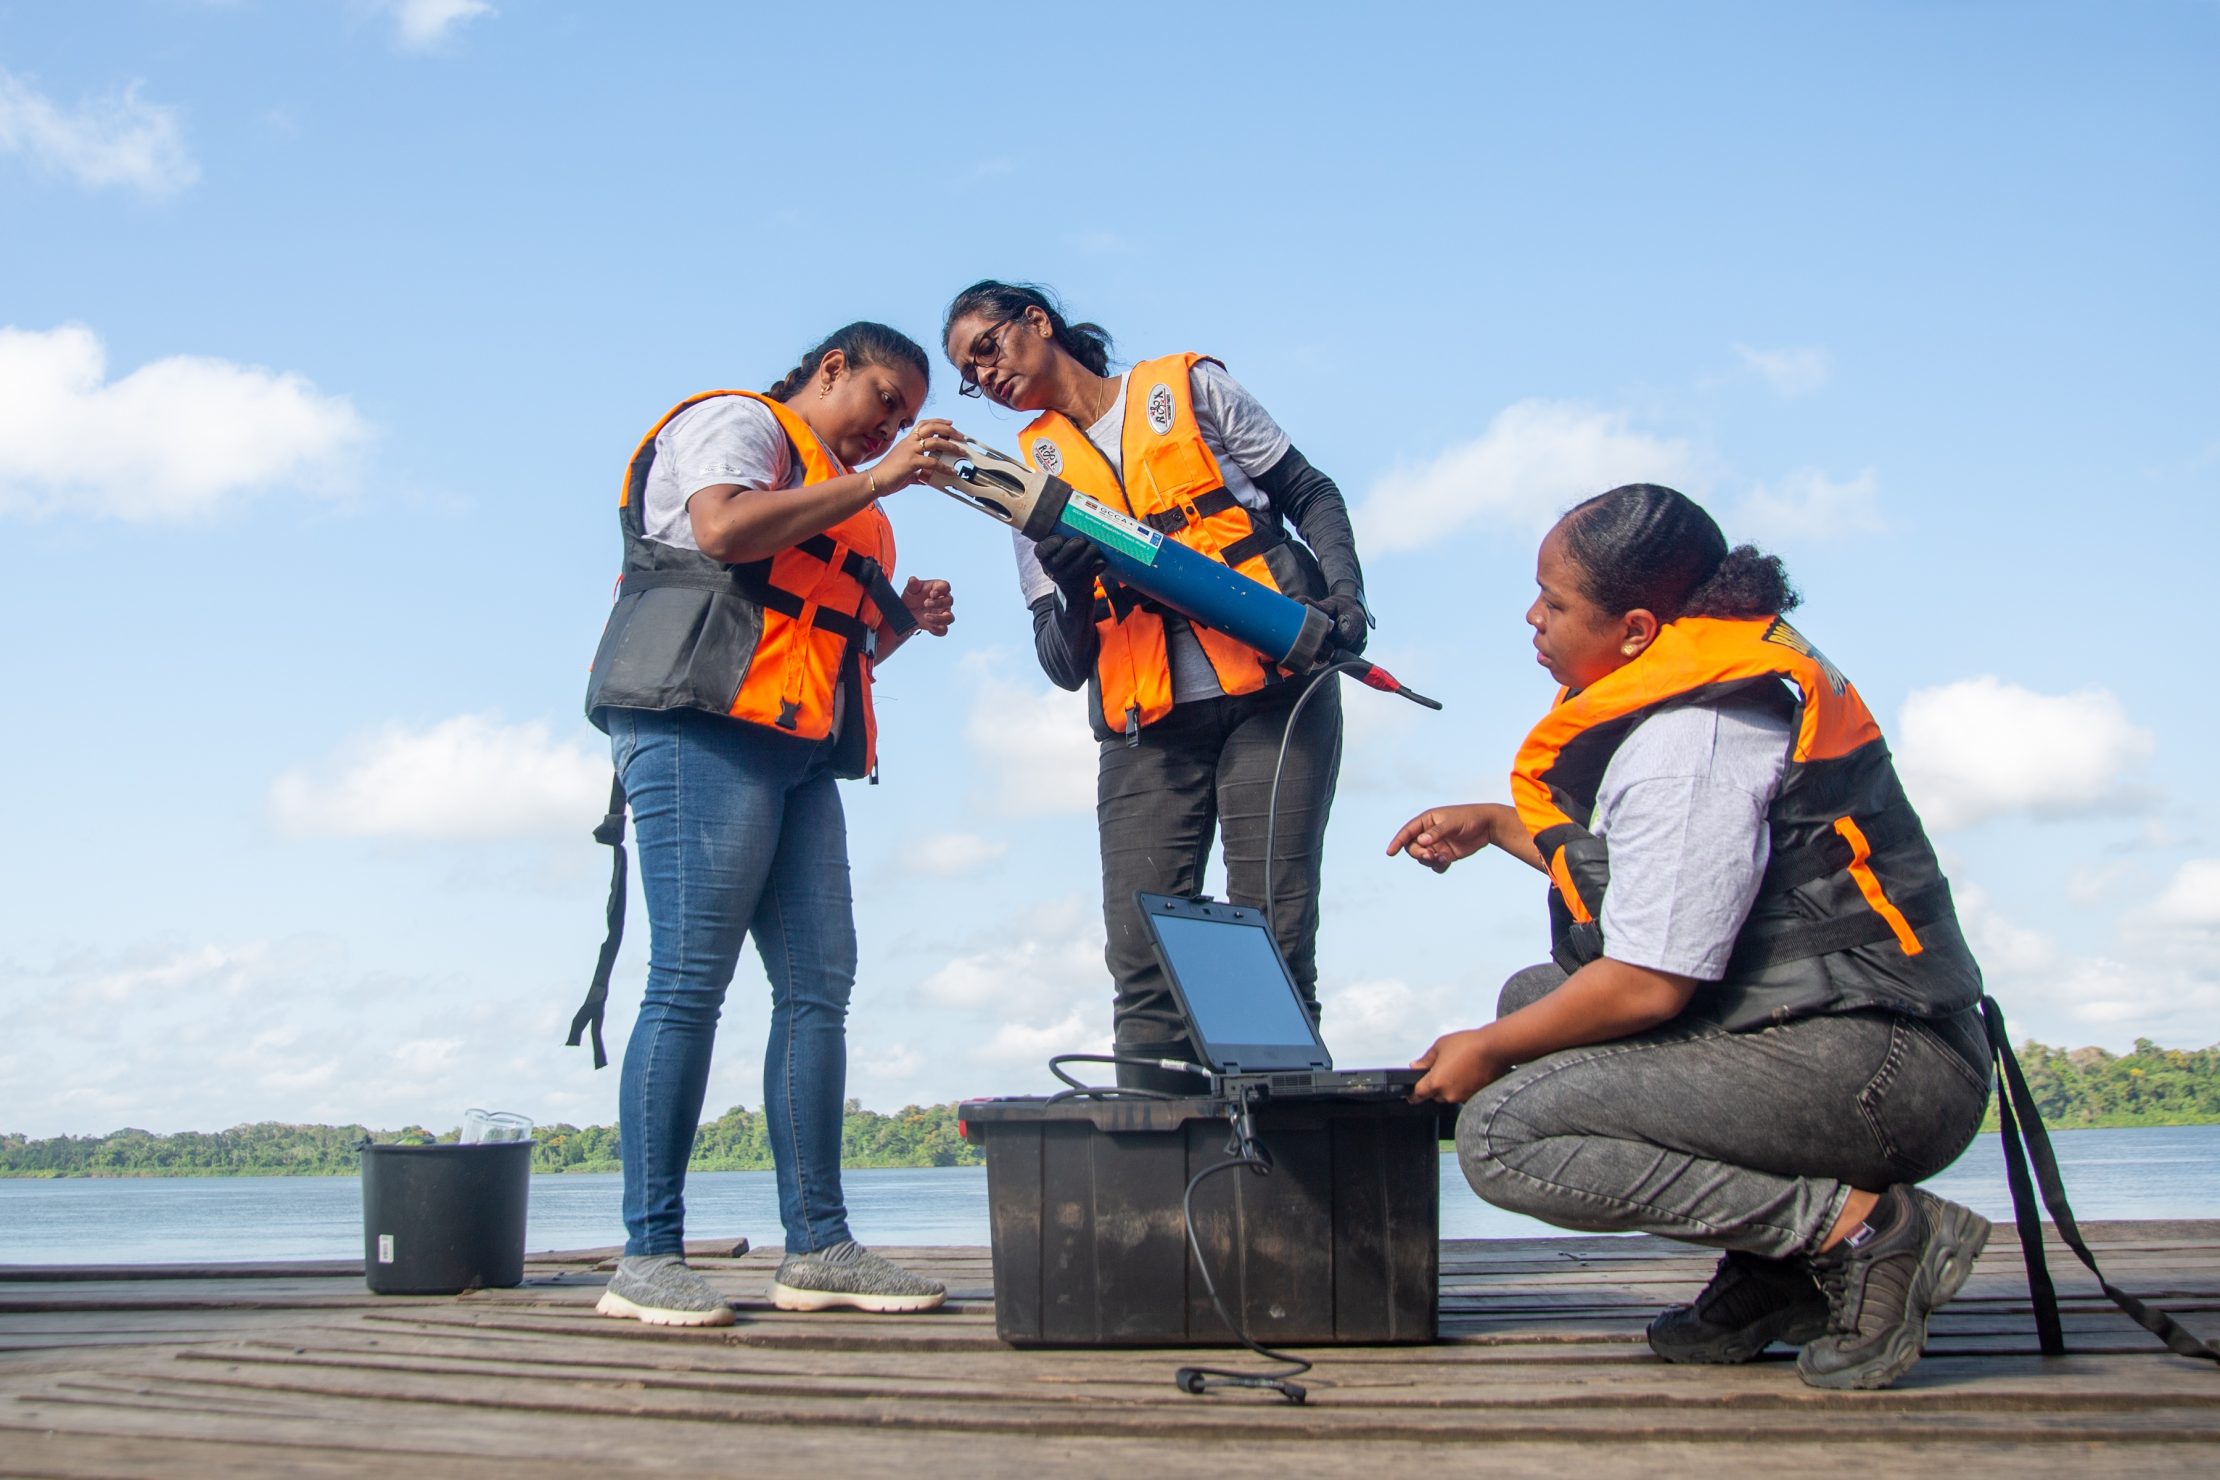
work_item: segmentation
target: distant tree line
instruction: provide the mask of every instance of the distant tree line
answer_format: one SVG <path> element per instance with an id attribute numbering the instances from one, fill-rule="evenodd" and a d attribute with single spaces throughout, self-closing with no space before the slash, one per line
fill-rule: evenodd
<path id="1" fill-rule="evenodd" d="M 2193 1051 L 2163 1049 L 2146 1039 L 2138 1039 L 2127 1055 L 2115 1055 L 2094 1046 L 2065 1051 L 2029 1041 L 2018 1049 L 2018 1058 L 2046 1125 L 2052 1128 L 2091 1128 L 2220 1123 L 2220 1045 Z M 1996 1125 L 1993 1101 L 1988 1124 Z"/>
<path id="2" fill-rule="evenodd" d="M 361 1126 L 290 1125 L 265 1121 L 211 1133 L 193 1132 L 159 1135 L 131 1128 L 108 1135 L 35 1139 L 0 1133 L 0 1177 L 223 1175 L 349 1175 L 359 1170 L 362 1141 L 456 1141 L 455 1129 L 437 1135 L 419 1126 L 374 1133 Z M 889 1116 L 870 1111 L 851 1099 L 846 1106 L 843 1136 L 844 1164 L 856 1168 L 975 1165 L 981 1159 L 957 1132 L 958 1106 L 909 1106 Z M 736 1106 L 698 1130 L 690 1166 L 699 1171 L 769 1170 L 772 1163 L 763 1114 Z M 579 1127 L 557 1122 L 536 1127 L 533 1166 L 537 1173 L 613 1172 L 621 1167 L 616 1125 Z"/>
<path id="3" fill-rule="evenodd" d="M 130 1128 L 109 1135 L 39 1139 L 0 1133 L 0 1177 L 212 1175 L 345 1175 L 358 1171 L 362 1140 L 455 1140 L 456 1130 L 437 1135 L 417 1126 L 373 1133 L 363 1127 L 257 1123 L 219 1132 L 160 1135 Z M 2126 1056 L 2091 1047 L 2064 1051 L 2029 1041 L 2018 1054 L 2047 1126 L 2059 1129 L 2220 1123 L 2220 1046 L 2192 1051 L 2164 1049 L 2141 1038 Z M 976 1165 L 981 1159 L 957 1132 L 958 1105 L 909 1106 L 889 1116 L 870 1111 L 849 1100 L 842 1135 L 845 1165 L 858 1168 Z M 700 1171 L 767 1170 L 772 1166 L 764 1115 L 736 1106 L 698 1130 L 690 1166 Z M 537 1127 L 533 1170 L 542 1173 L 615 1171 L 620 1167 L 618 1127 L 552 1124 Z"/>

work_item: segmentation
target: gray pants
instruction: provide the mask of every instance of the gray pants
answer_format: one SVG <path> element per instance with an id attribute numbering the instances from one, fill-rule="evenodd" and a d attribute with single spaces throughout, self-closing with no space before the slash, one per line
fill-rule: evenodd
<path id="1" fill-rule="evenodd" d="M 1286 682 L 1249 695 L 1180 703 L 1130 745 L 1121 737 L 1101 743 L 1097 784 L 1107 966 L 1114 981 L 1116 1039 L 1119 1050 L 1154 1057 L 1191 1057 L 1185 1025 L 1134 901 L 1137 889 L 1186 896 L 1200 891 L 1215 834 L 1223 828 L 1228 895 L 1234 903 L 1262 905 L 1266 818 L 1274 767 L 1299 683 Z M 1306 704 L 1287 754 L 1274 841 L 1274 932 L 1298 987 L 1315 1015 L 1315 942 L 1321 855 L 1341 756 L 1341 715 L 1337 679 Z M 1192 1092 L 1197 1080 L 1121 1065 L 1119 1083 Z"/>
<path id="2" fill-rule="evenodd" d="M 1814 1250 L 1838 1218 L 1849 1192 L 1922 1181 L 1955 1161 L 1977 1133 L 1989 1097 L 1985 1042 L 1977 1009 L 1931 1022 L 1875 1010 L 1804 1019 L 1749 1033 L 1681 1021 L 1626 1039 L 1552 1054 L 1516 1070 L 1474 1096 L 1460 1114 L 1456 1135 L 1460 1163 L 1477 1194 L 1492 1204 L 1575 1230 L 1646 1232 L 1781 1259 Z M 1520 971 L 1503 989 L 1498 1016 L 1530 1003 L 1566 980 L 1560 968 L 1548 964 Z"/>

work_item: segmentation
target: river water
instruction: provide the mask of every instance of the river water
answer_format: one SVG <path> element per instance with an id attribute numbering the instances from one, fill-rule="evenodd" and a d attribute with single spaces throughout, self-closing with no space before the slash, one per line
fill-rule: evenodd
<path id="1" fill-rule="evenodd" d="M 351 1177 L 184 1178 L 0 1179 L 0 1263 L 83 1263 L 360 1258 L 363 1251 L 359 1180 Z M 2220 1218 L 2220 1126 L 2057 1132 L 2054 1142 L 2072 1206 L 2080 1219 Z M 985 1169 L 975 1168 L 851 1170 L 844 1177 L 852 1227 L 866 1244 L 986 1244 L 989 1238 Z M 609 1174 L 538 1176 L 531 1189 L 527 1244 L 533 1251 L 586 1248 L 621 1243 L 620 1177 Z M 699 1237 L 745 1236 L 762 1248 L 780 1242 L 775 1188 L 770 1172 L 696 1173 L 688 1181 L 688 1232 Z M 1988 1133 L 1929 1187 L 2004 1223 L 2011 1212 L 1997 1135 Z M 1483 1204 L 1467 1189 L 1452 1155 L 1442 1161 L 1442 1236 L 1460 1238 L 1546 1235 L 1557 1230 Z"/>

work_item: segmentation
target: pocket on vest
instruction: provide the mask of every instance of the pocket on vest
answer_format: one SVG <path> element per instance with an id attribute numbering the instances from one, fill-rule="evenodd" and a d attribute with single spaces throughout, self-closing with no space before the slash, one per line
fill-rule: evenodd
<path id="1" fill-rule="evenodd" d="M 721 714 L 730 712 L 762 634 L 762 613 L 753 604 L 729 594 L 669 585 L 622 595 L 613 611 L 595 656 L 586 702 L 589 716 L 606 706 L 650 709 L 699 708 Z"/>

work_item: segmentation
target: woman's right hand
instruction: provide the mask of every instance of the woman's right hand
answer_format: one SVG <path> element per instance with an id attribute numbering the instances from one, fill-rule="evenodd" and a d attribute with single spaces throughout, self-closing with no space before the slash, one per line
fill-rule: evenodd
<path id="1" fill-rule="evenodd" d="M 1388 856 L 1401 852 L 1438 873 L 1445 872 L 1452 863 L 1475 854 L 1498 840 L 1496 828 L 1507 815 L 1516 826 L 1516 814 L 1503 804 L 1464 804 L 1431 808 L 1403 824 L 1387 847 Z"/>
<path id="2" fill-rule="evenodd" d="M 868 476 L 877 493 L 882 496 L 912 485 L 927 482 L 933 476 L 946 474 L 948 469 L 939 456 L 960 457 L 964 447 L 962 435 L 945 419 L 935 418 L 919 422 L 890 448 L 868 471 Z"/>

